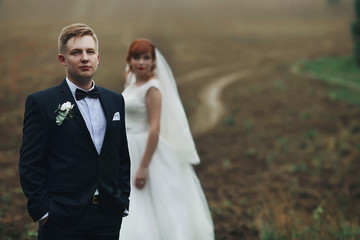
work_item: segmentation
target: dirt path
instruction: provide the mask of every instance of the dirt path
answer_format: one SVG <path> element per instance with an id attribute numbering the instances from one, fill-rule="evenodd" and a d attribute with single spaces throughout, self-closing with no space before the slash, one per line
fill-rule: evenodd
<path id="1" fill-rule="evenodd" d="M 250 75 L 252 71 L 244 69 L 240 71 L 228 74 L 213 81 L 199 92 L 199 96 L 200 102 L 199 106 L 192 116 L 191 126 L 194 131 L 195 136 L 199 135 L 208 131 L 218 123 L 224 114 L 224 105 L 221 99 L 221 96 L 225 87 L 234 82 L 242 79 Z"/>
<path id="2" fill-rule="evenodd" d="M 207 132 L 217 124 L 224 115 L 225 111 L 224 110 L 225 107 L 222 98 L 223 90 L 229 85 L 237 81 L 239 81 L 253 74 L 259 70 L 253 71 L 259 67 L 259 59 L 256 58 L 252 61 L 244 66 L 239 70 L 239 63 L 236 63 L 229 66 L 205 67 L 180 76 L 177 81 L 178 85 L 180 85 L 195 82 L 200 79 L 208 79 L 208 84 L 201 89 L 198 94 L 199 101 L 199 105 L 195 111 L 191 115 L 191 119 L 189 119 L 193 135 L 197 136 Z M 214 76 L 219 76 L 215 78 Z"/>

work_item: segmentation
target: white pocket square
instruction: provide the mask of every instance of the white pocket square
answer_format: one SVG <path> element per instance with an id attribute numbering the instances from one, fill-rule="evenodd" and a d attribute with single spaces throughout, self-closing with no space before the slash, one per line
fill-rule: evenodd
<path id="1" fill-rule="evenodd" d="M 114 115 L 112 120 L 115 121 L 120 121 L 120 116 L 119 112 L 116 112 Z"/>

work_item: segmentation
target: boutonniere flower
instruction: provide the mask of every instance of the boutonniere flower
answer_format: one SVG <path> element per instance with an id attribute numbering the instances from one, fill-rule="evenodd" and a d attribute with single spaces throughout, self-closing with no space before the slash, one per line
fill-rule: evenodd
<path id="1" fill-rule="evenodd" d="M 68 101 L 60 105 L 60 103 L 58 107 L 55 112 L 59 114 L 56 116 L 56 121 L 57 125 L 61 125 L 65 119 L 71 118 L 73 117 L 72 110 L 74 106 L 74 104 L 70 104 L 72 103 Z"/>

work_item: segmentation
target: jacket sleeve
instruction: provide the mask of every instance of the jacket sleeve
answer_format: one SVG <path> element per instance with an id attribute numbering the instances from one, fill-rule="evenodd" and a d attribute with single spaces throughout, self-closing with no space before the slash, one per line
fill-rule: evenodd
<path id="1" fill-rule="evenodd" d="M 33 221 L 37 221 L 48 212 L 48 199 L 47 190 L 45 185 L 47 157 L 49 142 L 49 127 L 45 112 L 41 109 L 40 104 L 36 101 L 36 97 L 31 95 L 26 98 L 25 108 L 22 143 L 20 150 L 19 171 L 21 186 L 27 199 L 27 206 L 29 214 L 32 217 Z"/>
<path id="2" fill-rule="evenodd" d="M 125 125 L 125 119 L 124 100 L 122 96 L 121 97 L 121 103 L 122 107 L 121 108 L 122 110 L 120 114 L 121 118 L 122 118 L 120 122 L 122 123 L 121 128 L 122 133 L 121 134 L 122 140 L 121 138 L 121 143 L 119 147 L 120 164 L 121 168 L 120 166 L 121 171 L 119 176 L 119 185 L 122 190 L 123 194 L 125 194 L 129 199 L 130 193 L 130 159 L 127 140 Z M 129 201 L 126 208 L 129 209 Z"/>

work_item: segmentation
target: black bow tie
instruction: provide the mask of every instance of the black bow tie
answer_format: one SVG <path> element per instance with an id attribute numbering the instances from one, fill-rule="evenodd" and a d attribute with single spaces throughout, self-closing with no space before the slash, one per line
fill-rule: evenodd
<path id="1" fill-rule="evenodd" d="M 86 92 L 82 90 L 78 89 L 77 88 L 75 94 L 76 100 L 80 100 L 86 97 L 86 96 L 90 96 L 88 97 L 96 99 L 99 97 L 99 93 L 97 88 L 95 87 L 93 90 Z"/>

